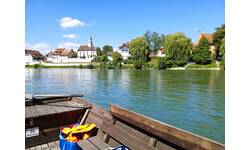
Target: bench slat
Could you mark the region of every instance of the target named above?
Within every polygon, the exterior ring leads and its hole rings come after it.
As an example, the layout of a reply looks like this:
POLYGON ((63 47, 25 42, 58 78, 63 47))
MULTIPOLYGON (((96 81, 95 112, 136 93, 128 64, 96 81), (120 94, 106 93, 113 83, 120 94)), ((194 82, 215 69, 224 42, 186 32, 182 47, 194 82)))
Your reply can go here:
POLYGON ((133 150, 157 150, 157 149, 151 146, 150 146, 146 143, 145 143, 139 139, 131 135, 123 130, 108 122, 104 121, 103 122, 102 127, 101 127, 103 131, 110 135, 110 136, 114 138, 118 141, 122 143, 128 147, 129 148, 133 150))
POLYGON ((89 141, 98 147, 98 148, 103 150, 104 149, 105 149, 109 148, 109 145, 105 143, 105 142, 100 139, 100 137, 96 136, 94 137, 92 137, 88 139, 89 141))
POLYGON ((98 148, 89 141, 87 140, 80 140, 78 143, 81 148, 83 148, 83 150, 100 150, 98 148))

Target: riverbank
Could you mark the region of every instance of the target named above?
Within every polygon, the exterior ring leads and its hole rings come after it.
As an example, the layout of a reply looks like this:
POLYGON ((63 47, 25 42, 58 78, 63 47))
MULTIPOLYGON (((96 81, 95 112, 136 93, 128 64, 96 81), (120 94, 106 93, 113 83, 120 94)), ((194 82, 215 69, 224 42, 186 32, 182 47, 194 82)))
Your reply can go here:
MULTIPOLYGON (((133 64, 123 64, 119 67, 114 66, 112 63, 99 63, 95 62, 87 63, 48 63, 42 62, 41 64, 29 65, 25 65, 25 68, 70 68, 89 69, 135 69, 133 64)), ((220 65, 221 64, 215 63, 210 64, 206 65, 202 65, 196 64, 190 63, 192 64, 187 64, 186 66, 182 67, 174 67, 164 69, 166 70, 221 70, 220 65)), ((141 70, 159 70, 155 64, 151 63, 147 63, 147 64, 143 66, 141 70)))

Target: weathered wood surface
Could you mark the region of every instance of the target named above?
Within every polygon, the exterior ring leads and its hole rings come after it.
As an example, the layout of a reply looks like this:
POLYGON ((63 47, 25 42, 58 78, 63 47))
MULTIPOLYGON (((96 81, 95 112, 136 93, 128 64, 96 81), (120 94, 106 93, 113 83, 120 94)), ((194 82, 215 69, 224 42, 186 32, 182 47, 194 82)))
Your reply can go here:
POLYGON ((185 149, 198 150, 196 149, 207 150, 223 150, 225 149, 224 145, 211 140, 205 138, 180 129, 163 123, 158 121, 139 114, 125 109, 114 105, 110 105, 110 111, 113 116, 122 120, 126 122, 142 129, 146 131, 147 132, 154 134, 154 135, 163 139, 179 146, 185 149))
POLYGON ((27 138, 25 140, 25 147, 28 148, 36 145, 40 145, 46 143, 57 140, 59 139, 59 135, 60 129, 59 127, 57 128, 55 128, 47 130, 40 131, 40 134, 38 136, 27 138))
POLYGON ((52 142, 46 143, 32 147, 31 147, 25 150, 60 150, 58 143, 58 141, 54 141, 52 142))
POLYGON ((39 127, 39 135, 34 137, 26 138, 25 142, 25 146, 26 148, 44 143, 56 140, 58 140, 59 136, 59 129, 60 127, 68 125, 77 123, 80 120, 86 109, 91 107, 91 105, 89 105, 81 103, 76 103, 72 101, 57 101, 59 102, 47 103, 31 106, 26 106, 25 109, 25 129, 36 127, 39 127))
POLYGON ((157 150, 157 149, 151 146, 139 139, 134 136, 133 137, 130 133, 126 132, 118 127, 106 121, 103 121, 103 123, 101 129, 109 135, 118 141, 122 143, 128 147, 129 148, 133 150, 157 150))
POLYGON ((99 149, 104 150, 110 147, 108 144, 103 141, 102 140, 99 136, 94 136, 96 137, 92 137, 88 139, 88 141, 99 148, 99 149))

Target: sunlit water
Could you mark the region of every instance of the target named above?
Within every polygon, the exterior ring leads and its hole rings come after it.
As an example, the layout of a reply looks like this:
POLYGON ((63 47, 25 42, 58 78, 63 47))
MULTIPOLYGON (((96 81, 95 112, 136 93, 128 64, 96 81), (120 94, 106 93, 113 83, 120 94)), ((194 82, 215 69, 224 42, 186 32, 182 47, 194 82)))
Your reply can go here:
POLYGON ((225 108, 224 110, 225 102, 224 71, 179 71, 137 70, 99 70, 77 69, 26 69, 25 76, 25 90, 26 94, 43 93, 49 93, 56 94, 60 93, 67 94, 84 94, 84 98, 107 109, 109 104, 112 103, 132 110, 153 118, 175 126, 197 134, 217 141, 223 143, 225 138, 224 131, 225 126, 224 122, 225 108))

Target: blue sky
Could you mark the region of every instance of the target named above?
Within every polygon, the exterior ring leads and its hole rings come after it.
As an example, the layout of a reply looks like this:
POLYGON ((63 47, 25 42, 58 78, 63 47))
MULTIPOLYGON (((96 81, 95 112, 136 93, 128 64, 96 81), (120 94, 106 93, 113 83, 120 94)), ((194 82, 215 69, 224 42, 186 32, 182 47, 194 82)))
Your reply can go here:
POLYGON ((117 47, 122 43, 142 35, 148 30, 155 31, 164 34, 169 34, 177 32, 184 32, 187 36, 191 38, 193 42, 197 40, 199 32, 214 32, 214 28, 219 26, 225 23, 225 4, 224 0, 140 0, 25 0, 25 32, 26 48, 31 48, 43 51, 44 53, 58 47, 63 47, 76 48, 81 44, 86 45, 90 35, 92 36, 94 45, 101 47, 107 44, 117 47))

